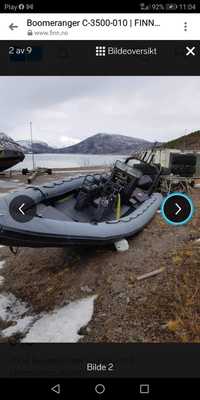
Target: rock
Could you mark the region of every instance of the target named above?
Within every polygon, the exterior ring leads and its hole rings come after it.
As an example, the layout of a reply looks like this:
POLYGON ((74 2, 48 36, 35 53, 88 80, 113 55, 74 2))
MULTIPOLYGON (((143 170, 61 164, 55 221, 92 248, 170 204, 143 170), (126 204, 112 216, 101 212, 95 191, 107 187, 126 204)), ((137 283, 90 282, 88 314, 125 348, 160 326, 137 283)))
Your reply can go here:
POLYGON ((125 298, 126 294, 122 292, 117 296, 120 300, 121 299, 125 298))
POLYGON ((127 240, 126 239, 122 239, 114 243, 115 247, 118 252, 124 252, 128 250, 129 248, 129 244, 127 240))
POLYGON ((80 328, 78 332, 79 335, 84 336, 89 334, 91 330, 89 327, 85 326, 84 326, 80 328))
POLYGON ((81 288, 80 288, 82 292, 87 293, 88 293, 88 294, 93 292, 93 289, 89 288, 89 286, 85 285, 86 286, 81 286, 81 288))

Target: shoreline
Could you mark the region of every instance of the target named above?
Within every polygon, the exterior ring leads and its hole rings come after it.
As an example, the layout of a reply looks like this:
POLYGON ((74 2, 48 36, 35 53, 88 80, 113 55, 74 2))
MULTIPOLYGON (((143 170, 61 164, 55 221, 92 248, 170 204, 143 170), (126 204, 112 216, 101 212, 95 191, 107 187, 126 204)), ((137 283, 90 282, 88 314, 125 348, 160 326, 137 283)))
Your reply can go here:
MULTIPOLYGON (((64 168, 52 168, 52 174, 48 175, 47 173, 43 173, 35 178, 33 182, 36 185, 44 184, 44 183, 56 180, 59 180, 63 178, 71 176, 75 176, 81 174, 87 175, 88 174, 98 173, 109 172, 110 167, 104 166, 99 167, 100 166, 88 167, 64 168)), ((27 180, 30 175, 22 175, 22 171, 18 170, 11 170, 0 173, 0 193, 4 193, 8 191, 9 188, 14 190, 19 188, 17 187, 28 186, 27 180)))

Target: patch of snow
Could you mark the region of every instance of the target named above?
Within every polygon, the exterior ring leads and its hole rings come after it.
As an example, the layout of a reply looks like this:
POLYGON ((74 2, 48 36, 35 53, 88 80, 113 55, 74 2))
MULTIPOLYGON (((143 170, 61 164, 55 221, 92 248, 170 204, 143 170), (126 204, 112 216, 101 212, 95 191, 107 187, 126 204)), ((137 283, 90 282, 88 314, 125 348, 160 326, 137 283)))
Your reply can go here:
POLYGON ((28 331, 30 327, 33 322, 34 318, 33 316, 25 316, 25 317, 18 320, 15 325, 11 325, 11 326, 7 328, 2 331, 2 335, 5 337, 9 337, 17 333, 26 334, 28 331))
POLYGON ((73 343, 78 341, 82 336, 78 334, 80 328, 88 324, 92 317, 94 308, 94 301, 96 298, 96 296, 90 296, 90 297, 77 301, 71 303, 67 305, 48 314, 44 314, 41 318, 37 320, 33 326, 30 329, 28 333, 22 341, 22 343, 34 343, 38 342, 61 343, 73 343))
MULTIPOLYGON (((26 303, 19 300, 12 294, 3 293, 5 294, 0 294, 0 318, 5 321, 12 322, 12 325, 2 331, 2 336, 8 337, 18 333, 26 335, 22 341, 24 343, 45 342, 56 343, 69 342, 67 343, 77 342, 82 336, 78 334, 81 327, 86 326, 92 317, 94 308, 94 302, 97 296, 91 296, 81 300, 72 302, 65 306, 50 313, 45 313, 37 315, 30 315, 30 308, 26 303)), ((3 277, 0 277, 0 284, 2 281, 3 277)), ((3 262, 1 262, 1 263, 3 267, 3 262)))
MULTIPOLYGON (((27 316, 25 315, 30 309, 27 304, 18 300, 14 295, 10 294, 2 294, 0 297, 0 318, 5 321, 14 323, 9 327, 1 331, 1 335, 5 337, 9 337, 18 332, 25 335, 28 331, 31 325, 36 318, 36 316, 27 316)), ((0 284, 3 277, 0 276, 0 284)))
POLYGON ((19 301, 13 294, 9 294, 5 293, 6 294, 0 294, 0 317, 2 320, 9 321, 17 320, 23 317, 24 315, 29 309, 28 305, 24 302, 19 301))

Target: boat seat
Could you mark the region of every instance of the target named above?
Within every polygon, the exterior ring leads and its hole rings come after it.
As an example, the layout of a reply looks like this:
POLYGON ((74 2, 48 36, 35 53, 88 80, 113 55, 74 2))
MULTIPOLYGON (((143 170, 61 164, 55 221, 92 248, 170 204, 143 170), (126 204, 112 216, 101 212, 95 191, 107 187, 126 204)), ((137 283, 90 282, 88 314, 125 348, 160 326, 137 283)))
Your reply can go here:
POLYGON ((80 190, 77 196, 75 205, 75 209, 77 210, 81 210, 83 209, 93 202, 94 198, 99 195, 99 190, 97 185, 93 185, 93 187, 84 188, 80 190))
POLYGON ((133 198, 134 199, 138 202, 141 203, 148 199, 149 197, 149 195, 141 189, 137 187, 138 188, 135 188, 133 192, 129 201, 133 198))
POLYGON ((84 179, 83 183, 76 197, 75 209, 80 211, 89 206, 92 202, 94 198, 98 197, 102 189, 102 185, 103 185, 106 178, 104 174, 103 178, 100 174, 97 174, 93 175, 86 175, 84 179))
POLYGON ((95 199, 94 198, 93 203, 94 207, 97 208, 99 204, 100 200, 100 197, 99 197, 95 199))
POLYGON ((87 193, 90 192, 88 193, 92 193, 94 192, 98 189, 98 185, 97 184, 93 184, 91 185, 87 185, 83 186, 81 190, 82 190, 87 193))
POLYGON ((95 198, 93 201, 93 204, 96 209, 99 205, 101 198, 102 197, 97 197, 99 198, 95 198))
POLYGON ((152 178, 148 175, 144 175, 138 180, 137 185, 138 187, 144 190, 148 190, 151 186, 153 182, 152 178))

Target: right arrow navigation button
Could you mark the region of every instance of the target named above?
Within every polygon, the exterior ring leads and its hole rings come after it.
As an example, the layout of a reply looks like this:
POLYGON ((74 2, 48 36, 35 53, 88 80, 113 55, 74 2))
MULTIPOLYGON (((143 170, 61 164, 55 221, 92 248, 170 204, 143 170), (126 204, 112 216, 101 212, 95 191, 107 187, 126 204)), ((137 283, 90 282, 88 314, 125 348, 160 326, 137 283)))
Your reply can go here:
POLYGON ((175 225, 182 225, 187 223, 191 219, 193 215, 194 209, 193 203, 190 197, 183 193, 175 192, 166 197, 163 202, 161 206, 161 213, 165 221, 170 224, 175 225))
POLYGON ((180 214, 178 213, 183 209, 178 205, 180 204, 176 203, 177 210, 175 214, 176 215, 180 214))

